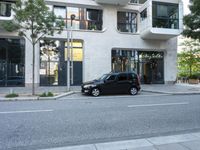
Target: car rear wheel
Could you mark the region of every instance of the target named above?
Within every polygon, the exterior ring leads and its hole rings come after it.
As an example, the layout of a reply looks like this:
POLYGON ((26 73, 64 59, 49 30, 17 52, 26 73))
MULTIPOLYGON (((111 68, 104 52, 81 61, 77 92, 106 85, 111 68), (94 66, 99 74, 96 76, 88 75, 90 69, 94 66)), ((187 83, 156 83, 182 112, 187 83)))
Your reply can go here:
POLYGON ((91 92, 91 95, 95 97, 99 96, 100 94, 100 90, 97 88, 93 88, 91 92))
POLYGON ((130 94, 133 95, 137 95, 138 91, 139 90, 135 87, 131 87, 129 91, 130 94))

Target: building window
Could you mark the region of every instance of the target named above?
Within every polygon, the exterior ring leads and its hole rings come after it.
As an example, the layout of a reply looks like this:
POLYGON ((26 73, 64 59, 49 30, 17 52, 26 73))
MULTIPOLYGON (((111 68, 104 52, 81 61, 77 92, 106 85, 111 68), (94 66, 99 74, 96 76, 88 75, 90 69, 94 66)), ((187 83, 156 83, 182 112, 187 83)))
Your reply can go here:
POLYGON ((162 28, 179 29, 179 9, 178 4, 164 3, 157 2, 153 2, 153 8, 152 6, 153 16, 153 27, 162 28))
POLYGON ((147 8, 143 10, 140 14, 141 21, 145 20, 147 17, 147 8))
POLYGON ((72 28, 75 29, 80 30, 78 29, 89 30, 102 30, 103 21, 102 18, 102 14, 103 14, 102 10, 94 9, 85 8, 67 7, 67 27, 69 28, 71 25, 71 15, 74 14, 75 14, 76 17, 74 21, 73 22, 72 28))
POLYGON ((120 32, 124 32, 135 33, 137 32, 137 13, 133 12, 118 12, 117 15, 117 27, 120 32))
POLYGON ((11 3, 0 2, 0 16, 5 17, 10 17, 11 15, 11 3))
POLYGON ((64 19, 66 18, 66 7, 62 6, 54 6, 54 14, 58 17, 60 17, 64 19))
MULTIPOLYGON (((66 41, 58 40, 46 39, 44 40, 40 40, 40 85, 43 86, 66 86, 67 84, 67 43, 66 41)), ((73 60, 73 72, 74 70, 73 77, 73 85, 80 85, 82 82, 82 71, 83 51, 83 45, 81 41, 74 40, 72 45, 73 49, 73 55, 72 53, 72 49, 70 49, 71 63, 73 60)))
POLYGON ((164 52, 148 51, 126 50, 116 49, 113 50, 112 51, 112 72, 135 72, 140 75, 141 82, 146 84, 153 83, 163 84, 164 82, 164 52))
POLYGON ((23 39, 16 39, 4 38, 0 38, 0 86, 6 87, 9 86, 24 86, 25 82, 25 40, 23 39))
POLYGON ((131 0, 130 3, 137 4, 142 4, 146 2, 148 0, 131 0))

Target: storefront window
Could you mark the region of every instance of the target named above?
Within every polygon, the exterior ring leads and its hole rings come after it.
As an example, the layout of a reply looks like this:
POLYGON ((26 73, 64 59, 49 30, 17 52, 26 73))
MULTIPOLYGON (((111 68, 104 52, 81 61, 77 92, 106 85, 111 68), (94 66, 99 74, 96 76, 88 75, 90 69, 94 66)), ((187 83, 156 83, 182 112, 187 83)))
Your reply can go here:
POLYGON ((0 86, 4 86, 2 87, 9 86, 24 86, 25 82, 25 75, 24 77, 25 71, 25 40, 23 39, 12 39, 0 38, 0 86))
POLYGON ((153 84, 160 83, 164 83, 164 53, 162 52, 151 51, 145 52, 146 51, 128 50, 112 50, 112 71, 115 72, 131 72, 133 71, 140 75, 141 82, 146 84, 155 83, 153 84))
POLYGON ((120 32, 125 32, 136 33, 137 31, 137 13, 131 12, 118 12, 117 15, 117 27, 120 32))
MULTIPOLYGON (((67 43, 66 41, 52 40, 48 39, 50 40, 41 40, 40 43, 40 85, 43 86, 55 86, 57 85, 62 86, 66 86, 67 84, 67 43)), ((70 63, 71 65, 73 60, 73 68, 74 72, 73 79, 73 85, 80 85, 82 82, 82 63, 83 55, 82 42, 79 42, 75 40, 72 45, 73 45, 73 55, 71 50, 70 49, 70 53, 71 59, 70 63)))

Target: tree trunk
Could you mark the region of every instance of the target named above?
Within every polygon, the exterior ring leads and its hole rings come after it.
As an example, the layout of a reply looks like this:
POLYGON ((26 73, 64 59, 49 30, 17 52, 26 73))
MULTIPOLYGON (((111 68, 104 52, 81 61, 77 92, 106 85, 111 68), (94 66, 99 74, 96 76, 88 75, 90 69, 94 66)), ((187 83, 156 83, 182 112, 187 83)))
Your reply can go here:
POLYGON ((32 95, 35 95, 35 44, 33 43, 32 47, 33 45, 33 55, 32 60, 33 58, 32 65, 33 65, 32 68, 32 95))

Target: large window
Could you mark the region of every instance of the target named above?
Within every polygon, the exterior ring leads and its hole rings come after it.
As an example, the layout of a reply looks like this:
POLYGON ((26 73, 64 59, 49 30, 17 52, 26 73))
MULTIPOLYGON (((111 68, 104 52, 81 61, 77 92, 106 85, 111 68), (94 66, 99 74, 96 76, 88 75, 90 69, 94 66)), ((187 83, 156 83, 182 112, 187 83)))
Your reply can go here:
POLYGON ((136 33, 137 31, 137 13, 133 12, 118 12, 117 15, 117 27, 120 32, 125 32, 136 33))
POLYGON ((179 27, 179 9, 178 4, 164 3, 157 2, 153 2, 153 8, 152 6, 153 16, 153 27, 161 28, 165 28, 178 29, 179 27))
POLYGON ((0 16, 6 17, 10 17, 11 15, 11 3, 1 2, 0 3, 0 16))
POLYGON ((155 83, 164 83, 164 54, 163 52, 149 51, 126 50, 120 50, 122 49, 117 50, 113 49, 115 50, 112 50, 112 72, 131 72, 133 71, 139 74, 140 76, 141 82, 146 84, 155 83))
MULTIPOLYGON (((43 86, 55 86, 57 85, 62 86, 66 86, 67 84, 67 43, 66 41, 58 40, 54 40, 49 39, 45 40, 41 40, 40 43, 40 85, 43 86)), ((73 49, 74 50, 70 49, 70 53, 71 59, 70 63, 72 67, 72 61, 73 63, 73 79, 71 76, 71 85, 80 85, 82 82, 82 71, 83 51, 83 46, 81 41, 74 40, 72 45, 73 49)))
POLYGON ((138 4, 142 4, 146 2, 148 0, 131 0, 130 3, 138 4))
POLYGON ((103 25, 102 16, 102 10, 94 9, 84 8, 68 7, 67 8, 67 27, 70 27, 71 25, 71 20, 70 18, 72 14, 75 14, 76 17, 74 21, 73 22, 73 26, 71 26, 75 29, 93 30, 102 30, 102 23, 103 25))
POLYGON ((102 16, 102 10, 96 9, 84 8, 72 7, 58 6, 54 6, 54 12, 57 17, 61 17, 65 22, 66 23, 66 27, 69 28, 71 27, 71 15, 73 14, 76 16, 72 23, 72 28, 75 29, 80 30, 78 29, 89 30, 102 30, 102 23, 103 25, 102 16))
POLYGON ((25 70, 25 40, 23 39, 16 39, 0 38, 0 86, 24 86, 25 80, 24 76, 25 70))

